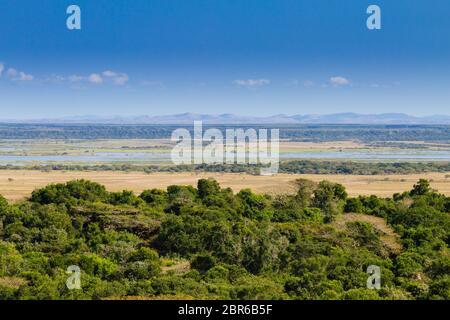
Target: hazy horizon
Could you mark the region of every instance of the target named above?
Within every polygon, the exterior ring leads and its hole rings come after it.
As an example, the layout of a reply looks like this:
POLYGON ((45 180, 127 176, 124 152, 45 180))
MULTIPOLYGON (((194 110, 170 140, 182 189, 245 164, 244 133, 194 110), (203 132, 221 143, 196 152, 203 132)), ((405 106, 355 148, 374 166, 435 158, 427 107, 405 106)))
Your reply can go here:
POLYGON ((185 111, 186 112, 172 113, 171 112, 154 114, 146 113, 132 113, 110 114, 84 113, 86 114, 70 114, 62 116, 54 116, 16 117, 13 118, 5 117, 0 118, 0 120, 11 120, 9 119, 26 120, 54 119, 61 118, 81 118, 88 117, 109 118, 118 117, 129 118, 142 116, 153 117, 179 116, 186 115, 211 116, 223 116, 227 115, 239 117, 252 117, 267 118, 279 116, 293 117, 294 116, 321 116, 344 115, 373 116, 396 115, 401 115, 420 118, 437 117, 441 116, 446 117, 450 117, 450 113, 434 114, 417 114, 402 112, 390 112, 370 113, 346 111, 329 113, 291 113, 293 114, 285 113, 278 113, 263 115, 244 113, 230 113, 226 112, 220 113, 219 112, 205 113, 185 111))
POLYGON ((191 124, 195 121, 201 121, 205 124, 227 125, 228 124, 253 124, 258 123, 267 125, 274 124, 290 125, 313 124, 335 124, 350 125, 354 124, 369 125, 406 125, 410 124, 419 125, 450 125, 450 115, 438 115, 418 116, 410 115, 403 113, 391 113, 369 114, 351 113, 288 115, 284 114, 278 114, 269 116, 247 115, 232 114, 228 113, 224 114, 204 114, 187 112, 182 114, 154 115, 108 115, 104 116, 92 114, 86 115, 56 117, 38 118, 22 118, 8 119, 0 118, 0 123, 9 124, 19 123, 28 124, 80 124, 84 123, 95 124, 129 124, 162 125, 181 124, 186 125, 191 124))

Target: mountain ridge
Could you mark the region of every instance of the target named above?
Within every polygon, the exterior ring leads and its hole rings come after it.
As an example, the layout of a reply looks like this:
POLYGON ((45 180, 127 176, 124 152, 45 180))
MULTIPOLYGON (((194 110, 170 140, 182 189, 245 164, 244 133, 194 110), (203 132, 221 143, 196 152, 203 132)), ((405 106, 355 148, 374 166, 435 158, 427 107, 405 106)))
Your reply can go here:
POLYGON ((228 113, 218 114, 204 114, 187 112, 178 114, 149 116, 151 115, 123 116, 116 115, 108 116, 88 115, 53 118, 48 118, 21 120, 0 120, 3 123, 28 123, 39 124, 62 123, 111 124, 190 124, 194 121, 201 121, 206 124, 381 124, 446 124, 450 124, 450 116, 445 115, 414 116, 403 113, 364 114, 349 112, 326 114, 298 114, 294 115, 278 114, 270 116, 245 116, 228 113))

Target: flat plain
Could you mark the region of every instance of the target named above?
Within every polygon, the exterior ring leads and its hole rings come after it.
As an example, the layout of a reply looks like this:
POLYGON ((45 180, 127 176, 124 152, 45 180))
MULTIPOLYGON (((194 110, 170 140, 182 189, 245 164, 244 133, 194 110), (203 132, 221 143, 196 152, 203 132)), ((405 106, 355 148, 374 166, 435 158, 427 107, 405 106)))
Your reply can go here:
POLYGON ((110 191, 131 190, 137 193, 150 188, 165 188, 170 185, 176 184, 181 185, 195 185, 200 178, 214 178, 224 187, 230 187, 236 192, 245 188, 250 188, 256 192, 274 194, 294 192, 294 181, 299 178, 309 179, 315 181, 327 180, 343 184, 351 196, 360 195, 375 195, 385 197, 392 196, 392 194, 409 190, 421 178, 430 179, 432 187, 447 195, 450 195, 450 173, 431 173, 400 175, 373 175, 369 176, 359 175, 315 175, 281 174, 273 176, 260 176, 245 174, 223 173, 194 173, 190 172, 172 173, 119 172, 115 171, 54 171, 46 172, 34 170, 0 170, 0 193, 10 201, 16 201, 29 196, 34 189, 39 188, 51 183, 57 183, 69 181, 75 179, 88 179, 103 184, 110 191))

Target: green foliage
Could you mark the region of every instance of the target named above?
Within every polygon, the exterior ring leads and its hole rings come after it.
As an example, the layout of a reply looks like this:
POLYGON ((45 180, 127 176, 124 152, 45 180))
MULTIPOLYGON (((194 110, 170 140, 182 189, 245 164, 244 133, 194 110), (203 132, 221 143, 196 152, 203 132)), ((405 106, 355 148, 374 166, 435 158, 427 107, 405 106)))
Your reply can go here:
POLYGON ((342 212, 343 206, 347 197, 347 194, 344 187, 340 184, 334 183, 327 181, 322 181, 314 191, 314 196, 312 205, 323 210, 325 222, 332 222, 338 214, 342 212))
POLYGON ((420 179, 418 183, 414 185, 414 186, 410 193, 411 196, 420 196, 425 195, 431 191, 430 184, 428 180, 424 179, 420 179))
POLYGON ((379 295, 376 291, 377 290, 364 289, 361 288, 357 289, 352 289, 348 291, 343 295, 343 299, 350 300, 379 300, 381 299, 379 295))
POLYGON ((114 205, 120 205, 120 204, 133 206, 137 207, 145 202, 141 198, 136 196, 132 191, 124 190, 125 191, 110 193, 109 199, 110 198, 109 202, 114 205))
POLYGON ((298 201, 300 206, 304 208, 310 206, 311 202, 312 195, 317 186, 315 183, 309 180, 303 179, 297 179, 295 182, 298 188, 296 198, 298 201))
POLYGON ((362 202, 360 198, 349 198, 351 199, 347 199, 344 209, 345 212, 349 213, 353 212, 354 213, 360 213, 364 211, 364 207, 362 202))
POLYGON ((213 179, 200 179, 198 182, 197 188, 198 190, 198 194, 201 199, 205 199, 206 197, 218 194, 220 190, 220 186, 219 186, 218 182, 213 179))
POLYGON ((118 265, 106 258, 103 258, 93 253, 86 254, 82 254, 79 260, 80 268, 92 276, 96 276, 100 278, 110 278, 118 271, 119 267, 118 265))
POLYGON ((167 200, 167 194, 164 190, 156 189, 152 189, 150 190, 144 190, 139 197, 144 200, 147 204, 152 205, 163 205, 167 200))
POLYGON ((92 202, 99 201, 103 201, 107 199, 107 193, 105 187, 97 183, 84 180, 74 180, 76 181, 71 181, 64 184, 51 184, 44 188, 37 190, 32 193, 31 200, 32 202, 36 202, 41 204, 60 203, 74 204, 78 202, 78 200, 92 202))
POLYGON ((1 195, 0 196, 0 212, 2 212, 8 208, 8 203, 6 199, 1 195))
POLYGON ((107 192, 102 185, 82 180, 50 185, 35 191, 29 200, 10 204, 0 195, 0 299, 97 299, 136 296, 155 299, 168 297, 210 299, 450 299, 450 255, 448 247, 450 236, 449 198, 431 189, 427 181, 421 179, 411 191, 384 199, 373 196, 348 197, 343 186, 326 181, 317 184, 304 180, 297 181, 297 194, 273 197, 254 193, 247 188, 235 194, 229 189, 222 189, 216 181, 202 179, 197 186, 171 186, 164 190, 146 190, 138 196, 129 191, 107 192), (370 214, 382 217, 399 235, 402 249, 393 250, 385 243, 384 234, 375 224, 355 220, 344 225, 334 219, 344 211, 370 214), (369 264, 381 267, 382 290, 366 289, 367 271, 369 264), (78 265, 81 270, 81 290, 69 290, 66 286, 67 266, 78 265))
POLYGON ((243 189, 236 195, 242 201, 243 205, 243 211, 244 216, 253 219, 261 220, 267 218, 269 218, 272 214, 269 208, 269 202, 267 198, 262 195, 258 195, 253 193, 250 189, 243 189))
POLYGON ((191 267, 197 270, 202 273, 204 273, 213 268, 216 262, 216 259, 212 256, 208 254, 204 254, 202 255, 198 255, 193 259, 191 263, 191 267))

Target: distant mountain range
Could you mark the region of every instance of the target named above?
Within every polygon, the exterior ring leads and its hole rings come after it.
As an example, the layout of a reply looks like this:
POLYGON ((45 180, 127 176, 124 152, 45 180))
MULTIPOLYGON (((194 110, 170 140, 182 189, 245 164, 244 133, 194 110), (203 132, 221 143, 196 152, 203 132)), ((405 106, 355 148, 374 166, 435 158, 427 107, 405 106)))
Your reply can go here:
POLYGON ((265 117, 247 116, 243 116, 232 114, 222 114, 218 115, 187 113, 173 115, 155 116, 142 115, 138 116, 95 116, 91 115, 29 120, 5 120, 0 122, 28 123, 43 124, 58 123, 73 124, 77 123, 96 124, 192 124, 194 120, 201 120, 205 124, 450 124, 450 116, 446 115, 437 115, 418 117, 400 113, 367 114, 349 113, 341 113, 322 115, 292 115, 292 116, 281 114, 265 117))

